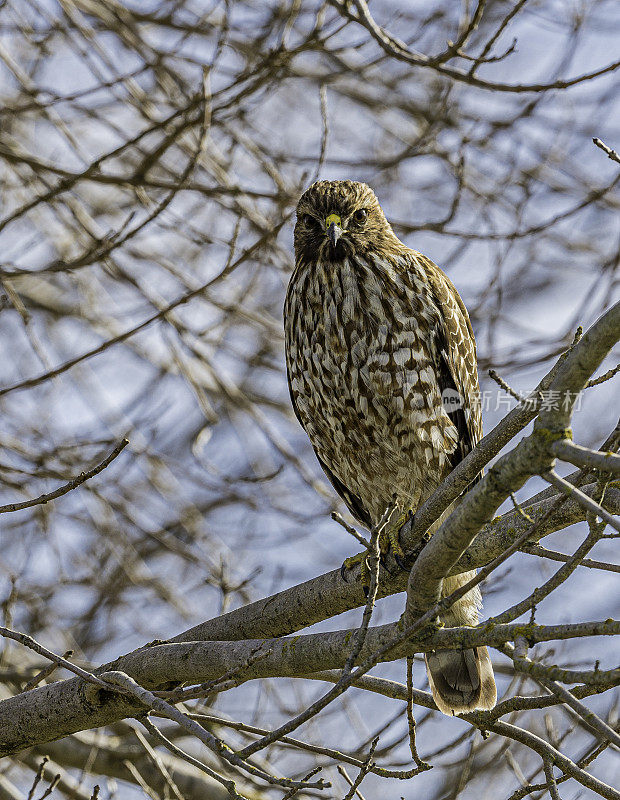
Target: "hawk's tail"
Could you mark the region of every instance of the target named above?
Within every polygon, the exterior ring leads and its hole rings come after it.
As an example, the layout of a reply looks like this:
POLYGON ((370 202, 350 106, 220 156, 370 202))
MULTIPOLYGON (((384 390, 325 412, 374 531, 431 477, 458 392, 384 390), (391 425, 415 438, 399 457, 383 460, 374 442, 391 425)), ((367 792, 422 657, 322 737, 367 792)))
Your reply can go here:
MULTIPOLYGON (((495 706, 497 693, 491 661, 486 646, 461 650, 443 649, 428 652, 425 657, 430 686, 435 701, 439 709, 445 714, 452 715, 475 710, 489 710, 495 706)), ((481 600, 479 587, 476 586, 440 615, 441 621, 448 627, 477 625, 481 600)), ((475 576, 475 571, 445 577, 442 588, 442 595, 447 596, 475 576)))
POLYGON ((477 710, 488 710, 495 706, 497 693, 492 666, 486 646, 463 650, 434 650, 425 654, 425 658, 430 687, 437 706, 444 714, 451 715, 477 710))

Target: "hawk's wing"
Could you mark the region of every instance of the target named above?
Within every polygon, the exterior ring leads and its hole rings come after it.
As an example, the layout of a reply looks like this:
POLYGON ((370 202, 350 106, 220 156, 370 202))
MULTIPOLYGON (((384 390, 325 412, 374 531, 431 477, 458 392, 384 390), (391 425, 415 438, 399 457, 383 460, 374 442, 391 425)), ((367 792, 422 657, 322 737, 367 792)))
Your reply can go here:
POLYGON ((434 332, 438 379, 442 395, 449 389, 460 397, 459 407, 447 412, 458 431, 458 445, 451 458, 452 469, 464 458, 482 437, 482 417, 478 378, 475 339, 468 313, 456 288, 449 279, 432 261, 421 254, 416 253, 416 260, 425 270, 434 300, 440 313, 438 324, 434 332))
POLYGON ((372 526, 372 521, 369 513, 358 496, 352 493, 338 477, 334 475, 320 457, 316 453, 318 461, 338 494, 343 500, 354 517, 370 529, 372 526))
MULTIPOLYGON (((337 493, 344 502, 349 510, 358 521, 370 528, 373 524, 369 513, 364 506, 360 497, 351 492, 345 485, 331 470, 319 456, 315 449, 315 454, 323 470, 337 493)), ((292 406, 295 414, 302 427, 306 430, 305 424, 297 406, 295 393, 292 388, 289 369, 287 363, 287 380, 292 406)))

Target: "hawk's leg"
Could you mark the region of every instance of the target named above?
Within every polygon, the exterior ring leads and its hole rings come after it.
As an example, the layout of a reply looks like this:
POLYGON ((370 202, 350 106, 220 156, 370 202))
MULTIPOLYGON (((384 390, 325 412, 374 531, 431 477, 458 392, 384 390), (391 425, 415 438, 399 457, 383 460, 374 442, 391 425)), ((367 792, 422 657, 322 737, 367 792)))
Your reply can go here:
MULTIPOLYGON (((391 552, 396 562, 401 569, 406 569, 405 562, 405 554, 400 543, 399 537, 401 528, 413 516, 413 511, 410 508, 399 515, 395 523, 388 526, 382 536, 387 539, 386 549, 385 552, 391 552)), ((380 538, 380 547, 381 545, 381 537, 380 538)))

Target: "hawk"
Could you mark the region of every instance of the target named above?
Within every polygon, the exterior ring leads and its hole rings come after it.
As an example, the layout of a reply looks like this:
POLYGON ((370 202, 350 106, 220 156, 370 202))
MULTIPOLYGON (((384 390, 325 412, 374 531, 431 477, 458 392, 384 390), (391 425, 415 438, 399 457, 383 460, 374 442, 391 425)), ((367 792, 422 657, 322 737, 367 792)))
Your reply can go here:
MULTIPOLYGON (((397 541, 401 519, 422 504, 482 436, 475 340, 467 311, 454 285, 430 259, 404 245, 394 234, 373 191, 365 183, 346 181, 316 181, 299 199, 294 237, 295 267, 288 287, 284 309, 287 373, 293 407, 330 482, 356 519, 369 528, 377 524, 392 503, 395 509, 389 523, 390 541, 396 555, 403 554, 397 541)), ((425 655, 430 686, 439 710, 449 715, 494 707, 497 691, 486 646, 467 650, 435 650, 425 655)), ((447 626, 477 625, 481 599, 477 586, 440 617, 447 626)), ((447 595, 472 577, 472 572, 445 578, 442 592, 447 595)))

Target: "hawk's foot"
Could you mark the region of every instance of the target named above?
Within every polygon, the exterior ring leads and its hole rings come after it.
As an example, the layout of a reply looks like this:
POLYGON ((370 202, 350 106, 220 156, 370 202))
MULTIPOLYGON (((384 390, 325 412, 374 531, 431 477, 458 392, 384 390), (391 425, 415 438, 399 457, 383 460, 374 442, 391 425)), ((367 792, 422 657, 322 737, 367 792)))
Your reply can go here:
POLYGON ((370 572, 367 561, 369 553, 368 549, 363 551, 345 559, 341 567, 340 571, 342 579, 346 581, 346 573, 359 565, 360 569, 360 581, 364 590, 365 595, 368 596, 370 585, 370 572))
MULTIPOLYGON (((405 554, 400 544, 399 537, 400 530, 412 513, 408 510, 401 515, 394 524, 385 527, 379 536, 379 546, 380 562, 385 568, 386 564, 386 556, 391 552, 400 569, 407 570, 408 568, 405 562, 405 554)), ((370 572, 368 564, 369 550, 365 551, 345 559, 341 567, 341 578, 346 581, 347 572, 360 566, 360 581, 367 597, 370 585, 370 572)))
POLYGON ((402 527, 412 514, 411 510, 407 510, 400 515, 395 522, 387 527, 380 535, 379 539, 380 551, 383 557, 391 552, 396 562, 401 569, 406 570, 408 569, 405 562, 405 553, 400 544, 399 537, 400 531, 402 527))

